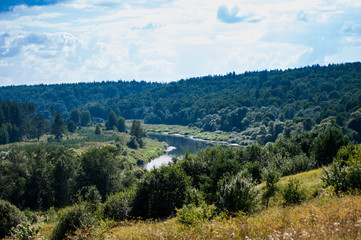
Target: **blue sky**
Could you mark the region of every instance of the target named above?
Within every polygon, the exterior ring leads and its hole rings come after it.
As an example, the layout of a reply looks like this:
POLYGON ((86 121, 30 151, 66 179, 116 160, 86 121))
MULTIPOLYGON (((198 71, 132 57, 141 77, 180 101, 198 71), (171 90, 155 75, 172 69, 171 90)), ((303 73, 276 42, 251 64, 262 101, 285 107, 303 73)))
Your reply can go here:
POLYGON ((246 0, 205 1, 183 0, 125 0, 121 1, 109 0, 3 0, 0 4, 0 86, 26 84, 84 82, 115 80, 138 80, 166 82, 198 76, 269 69, 285 69, 316 64, 325 65, 332 63, 361 61, 361 1, 357 0, 246 0))

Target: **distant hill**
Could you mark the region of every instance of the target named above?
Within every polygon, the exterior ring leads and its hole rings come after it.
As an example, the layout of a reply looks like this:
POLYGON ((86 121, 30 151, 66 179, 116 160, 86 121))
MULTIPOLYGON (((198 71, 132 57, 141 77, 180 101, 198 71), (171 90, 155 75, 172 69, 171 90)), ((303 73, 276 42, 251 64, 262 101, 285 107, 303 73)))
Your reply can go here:
POLYGON ((109 81, 105 82, 79 83, 74 84, 34 85, 29 86, 25 85, 19 86, 12 86, 0 87, 0 100, 10 100, 20 102, 35 102, 37 109, 37 111, 43 114, 48 118, 50 118, 50 108, 52 106, 66 117, 74 108, 91 110, 92 116, 102 118, 106 118, 108 113, 108 108, 102 104, 107 100, 113 98, 117 98, 119 99, 127 97, 132 94, 137 94, 145 90, 163 85, 159 83, 153 83, 142 81, 140 82, 134 81, 121 81, 113 82, 109 81), (92 103, 97 103, 98 107, 94 108, 92 103))
POLYGON ((165 84, 140 82, 113 82, 91 83, 5 87, 0 88, 0 99, 9 99, 23 102, 28 101, 34 102, 39 110, 45 112, 53 105, 56 109, 66 113, 75 108, 88 109, 92 116, 106 118, 108 110, 114 110, 117 114, 129 119, 133 118, 144 119, 146 123, 160 123, 196 126, 208 131, 214 131, 218 130, 240 132, 242 136, 237 142, 257 141, 264 143, 275 140, 280 132, 288 135, 295 131, 307 131, 317 126, 324 124, 338 125, 353 140, 360 140, 361 128, 361 79, 361 62, 350 63, 324 66, 316 65, 297 69, 248 72, 241 74, 230 73, 226 75, 208 76, 193 78, 165 84))

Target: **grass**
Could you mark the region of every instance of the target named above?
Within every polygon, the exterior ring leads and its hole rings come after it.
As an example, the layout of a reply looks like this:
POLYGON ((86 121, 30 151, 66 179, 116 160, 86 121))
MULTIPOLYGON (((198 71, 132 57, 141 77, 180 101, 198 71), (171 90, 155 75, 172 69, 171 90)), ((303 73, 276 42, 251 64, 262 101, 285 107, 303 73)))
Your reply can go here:
POLYGON ((209 222, 193 227, 187 227, 179 223, 176 218, 169 219, 164 221, 130 221, 120 223, 109 231, 106 239, 360 239, 361 235, 361 196, 354 196, 350 195, 341 197, 331 196, 313 199, 300 205, 287 207, 276 206, 252 215, 248 216, 241 214, 235 217, 231 217, 217 218, 209 222))
MULTIPOLYGON (((361 195, 348 195, 336 196, 324 190, 324 194, 321 194, 316 197, 312 197, 314 191, 322 191, 322 181, 320 180, 323 170, 321 169, 314 170, 282 178, 279 182, 280 187, 286 184, 290 178, 295 178, 301 181, 309 197, 309 199, 299 205, 283 207, 276 195, 271 207, 267 209, 262 209, 250 215, 240 213, 235 216, 228 216, 225 214, 217 217, 210 221, 191 227, 181 224, 176 217, 160 221, 152 220, 143 221, 135 220, 114 223, 113 225, 105 230, 101 228, 96 229, 89 239, 106 239, 110 240, 121 239, 361 239, 361 195)), ((54 224, 45 224, 42 231, 42 236, 48 236, 54 224)))
POLYGON ((236 136, 237 138, 237 133, 233 132, 228 132, 218 131, 212 132, 204 131, 201 129, 196 127, 192 127, 177 125, 152 124, 144 124, 143 126, 145 130, 149 133, 155 133, 159 134, 163 133, 174 134, 178 134, 188 136, 193 136, 196 138, 205 139, 203 140, 220 141, 224 141, 232 143, 237 143, 236 136))
POLYGON ((38 144, 48 146, 62 146, 73 149, 79 154, 91 148, 97 148, 103 145, 110 144, 115 144, 121 146, 123 149, 123 154, 127 156, 133 163, 142 162, 146 165, 149 161, 162 155, 166 146, 162 143, 144 137, 145 145, 143 148, 134 149, 128 148, 126 144, 130 140, 130 135, 114 131, 107 131, 103 129, 102 134, 96 135, 94 126, 89 127, 83 127, 79 128, 73 133, 68 133, 61 139, 55 140, 52 135, 43 135, 39 140, 35 139, 32 139, 22 142, 13 143, 4 145, 0 145, 0 151, 6 151, 15 146, 23 147, 27 145, 38 144))

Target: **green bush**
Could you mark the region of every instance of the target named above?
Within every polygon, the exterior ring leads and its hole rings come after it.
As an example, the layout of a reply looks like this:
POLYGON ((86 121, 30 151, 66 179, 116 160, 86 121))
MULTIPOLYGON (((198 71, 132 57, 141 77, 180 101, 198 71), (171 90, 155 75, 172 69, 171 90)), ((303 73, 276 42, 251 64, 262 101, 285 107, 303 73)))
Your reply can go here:
POLYGON ((194 204, 183 205, 182 209, 177 209, 177 217, 179 222, 186 225, 190 226, 194 226, 194 225, 203 223, 204 221, 208 220, 214 216, 216 209, 217 208, 213 205, 208 205, 204 202, 198 206, 194 204))
POLYGON ((120 221, 125 220, 129 218, 131 213, 133 200, 134 198, 134 192, 130 191, 125 191, 127 192, 121 192, 108 196, 107 200, 106 201, 103 205, 103 216, 106 218, 120 221))
POLYGON ((284 163, 280 166, 281 170, 283 176, 293 175, 298 173, 307 171, 313 169, 317 167, 317 163, 313 157, 309 158, 305 154, 301 154, 295 156, 291 158, 290 157, 286 158, 285 159, 284 163))
POLYGON ((263 204, 267 207, 268 207, 269 201, 270 198, 274 196, 278 188, 277 185, 278 180, 279 182, 280 174, 276 170, 272 168, 269 168, 264 170, 262 176, 264 182, 265 180, 265 186, 263 190, 262 197, 263 204))
POLYGON ((239 212, 237 211, 249 212, 253 210, 257 202, 256 200, 258 193, 258 189, 255 188, 255 183, 250 180, 241 172, 234 176, 229 179, 225 179, 220 181, 219 201, 221 207, 231 212, 239 212))
POLYGON ((301 203, 306 197, 304 190, 301 188, 301 184, 299 180, 297 179, 293 179, 291 178, 288 182, 286 186, 282 189, 281 193, 284 200, 284 205, 288 205, 297 204, 301 203))
POLYGON ((333 186, 336 193, 340 191, 346 191, 356 189, 361 190, 361 145, 350 145, 340 149, 337 154, 337 156, 329 168, 324 170, 325 175, 321 178, 327 186, 333 186))
POLYGON ((34 239, 34 238, 39 232, 41 228, 41 226, 39 225, 32 225, 31 222, 27 221, 26 222, 22 222, 22 223, 17 225, 17 226, 12 228, 11 231, 13 236, 17 236, 15 237, 19 240, 23 240, 34 239))
POLYGON ((0 238, 2 238, 8 235, 10 235, 10 231, 12 227, 15 227, 26 219, 24 214, 15 206, 10 203, 10 202, 2 200, 0 200, 0 238))
POLYGON ((334 127, 331 127, 324 132, 319 134, 319 136, 314 140, 313 153, 315 157, 315 158, 319 165, 325 165, 331 163, 336 155, 339 148, 348 144, 348 139, 341 131, 341 130, 334 127))
POLYGON ((133 207, 133 216, 147 218, 159 218, 168 217, 175 213, 175 209, 183 206, 185 198, 185 193, 190 184, 190 179, 186 174, 183 169, 176 165, 168 166, 163 166, 146 173, 137 186, 133 207))
POLYGON ((50 238, 52 240, 60 240, 64 239, 67 235, 71 235, 77 230, 87 228, 93 226, 97 223, 97 219, 87 208, 84 204, 78 204, 68 208, 61 214, 58 224, 54 228, 50 238))

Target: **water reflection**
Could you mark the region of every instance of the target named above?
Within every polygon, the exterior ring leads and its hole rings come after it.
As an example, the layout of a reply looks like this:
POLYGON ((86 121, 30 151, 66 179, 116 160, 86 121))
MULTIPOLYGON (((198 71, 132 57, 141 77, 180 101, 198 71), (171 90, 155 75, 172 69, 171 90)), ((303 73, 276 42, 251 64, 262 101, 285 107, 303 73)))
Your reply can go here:
POLYGON ((145 165, 145 168, 149 170, 154 167, 158 167, 163 164, 166 164, 172 161, 172 157, 184 155, 187 150, 191 153, 195 153, 199 150, 208 147, 206 146, 211 146, 214 144, 205 142, 189 139, 181 136, 167 135, 148 134, 149 138, 156 140, 160 142, 166 142, 168 145, 167 154, 161 156, 153 160, 149 163, 145 165))

